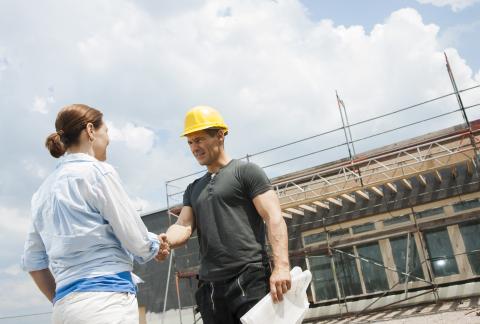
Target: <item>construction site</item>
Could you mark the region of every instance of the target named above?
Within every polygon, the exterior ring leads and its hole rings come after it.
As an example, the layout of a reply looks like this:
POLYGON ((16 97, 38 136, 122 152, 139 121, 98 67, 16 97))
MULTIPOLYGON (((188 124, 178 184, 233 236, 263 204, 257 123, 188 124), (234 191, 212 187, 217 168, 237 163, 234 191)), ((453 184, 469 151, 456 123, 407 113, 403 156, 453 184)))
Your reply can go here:
MULTIPOLYGON (((364 120, 349 122, 346 104, 336 95, 342 126, 312 136, 243 157, 262 166, 271 177, 271 181, 279 199, 288 229, 290 264, 311 271, 313 278, 307 294, 310 305, 303 323, 480 323, 480 184, 479 168, 480 120, 468 117, 480 107, 480 100, 464 104, 463 96, 480 98, 480 85, 458 88, 447 60, 447 70, 453 89, 450 93, 364 120), (339 144, 311 148, 309 152, 264 164, 262 157, 273 152, 327 136, 337 137, 339 144), (357 138, 353 137, 355 127, 382 122, 401 113, 411 113, 415 118, 404 124, 390 124, 389 128, 357 138), (420 134, 378 146, 378 138, 401 132, 408 135, 413 127, 422 130, 420 134), (427 114, 427 105, 444 103, 450 105, 446 112, 427 114), (369 149, 359 152, 358 144, 369 142, 369 149), (283 166, 293 162, 293 171, 285 172, 283 166), (275 172, 267 172, 274 167, 281 167, 275 172)), ((199 260, 198 241, 194 233, 186 245, 175 250, 165 262, 136 265, 135 272, 145 281, 139 288, 138 299, 142 323, 202 323, 194 298, 199 260)), ((203 171, 166 182, 167 205, 165 209, 145 214, 141 217, 151 232, 163 232, 177 219, 180 210, 183 192, 188 184, 202 175, 203 171)))

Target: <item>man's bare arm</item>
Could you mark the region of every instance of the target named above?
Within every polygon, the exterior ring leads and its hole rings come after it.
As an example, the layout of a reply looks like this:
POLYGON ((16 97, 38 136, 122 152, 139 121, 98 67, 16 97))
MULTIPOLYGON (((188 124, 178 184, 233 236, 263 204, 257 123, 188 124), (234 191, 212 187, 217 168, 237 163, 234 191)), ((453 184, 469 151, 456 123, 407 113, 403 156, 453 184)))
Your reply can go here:
POLYGON ((277 196, 272 189, 255 197, 253 202, 258 212, 265 222, 267 227, 268 238, 272 248, 274 267, 270 280, 270 292, 274 302, 283 301, 283 296, 291 287, 290 265, 288 255, 288 236, 286 224, 282 216, 279 201, 277 196))
POLYGON ((193 213, 193 209, 189 206, 184 206, 181 211, 176 223, 170 226, 165 234, 160 234, 159 237, 161 241, 161 249, 164 253, 159 253, 156 258, 157 261, 161 261, 165 259, 168 254, 166 250, 170 251, 170 248, 176 248, 181 246, 185 244, 188 240, 195 229, 195 221, 193 213))

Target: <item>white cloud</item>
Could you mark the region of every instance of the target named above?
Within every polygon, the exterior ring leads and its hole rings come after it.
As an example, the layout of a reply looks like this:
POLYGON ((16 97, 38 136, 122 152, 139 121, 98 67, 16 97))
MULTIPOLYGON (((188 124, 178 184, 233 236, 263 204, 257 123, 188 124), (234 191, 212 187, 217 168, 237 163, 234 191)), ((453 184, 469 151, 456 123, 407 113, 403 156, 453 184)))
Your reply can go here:
MULTIPOLYGON (((445 48, 439 38, 439 26, 424 23, 419 13, 412 9, 397 10, 369 31, 360 26, 339 26, 332 20, 312 21, 297 0, 265 1, 229 1, 213 0, 171 11, 163 11, 164 7, 146 10, 138 2, 101 0, 94 10, 88 2, 74 7, 80 18, 66 23, 63 15, 53 16, 45 26, 42 16, 35 16, 33 22, 46 28, 44 39, 46 46, 37 50, 48 58, 53 45, 61 57, 50 69, 41 86, 48 88, 51 83, 56 84, 56 101, 62 104, 80 101, 99 105, 106 117, 117 122, 109 123, 112 145, 109 149, 109 161, 121 167, 121 176, 126 179, 133 194, 149 201, 154 208, 164 204, 164 198, 155 194, 165 180, 200 168, 190 156, 185 142, 177 136, 181 132, 184 111, 197 104, 208 104, 220 109, 231 129, 226 143, 231 156, 240 156, 340 126, 340 119, 334 98, 337 89, 348 108, 350 121, 355 122, 371 116, 450 92, 452 88, 445 70, 443 51, 448 53, 459 87, 470 86, 474 81, 473 72, 454 48, 445 48), (48 43, 51 39, 69 39, 69 42, 48 43), (136 121, 122 125, 118 120, 136 121), (53 28, 58 25, 69 26, 64 29, 53 28)), ((383 130, 393 122, 397 125, 421 116, 432 115, 449 110, 456 101, 444 100, 407 114, 396 115, 394 119, 353 129, 354 137, 366 136, 374 130, 383 130)), ((265 164, 341 142, 341 135, 330 139, 296 146, 294 150, 256 157, 252 161, 265 164)), ((423 126, 396 136, 384 136, 375 141, 359 143, 358 151, 388 143, 396 139, 425 132, 423 126)), ((330 161, 345 154, 343 148, 339 154, 329 152, 316 156, 312 164, 330 161)), ((462 120, 454 118, 432 121, 430 131, 462 120)), ((64 5, 52 2, 47 6, 63 13, 64 5)), ((51 115, 45 130, 37 136, 42 138, 52 129, 51 115)), ((304 167, 303 160, 291 168, 304 167)), ((46 75, 41 68, 35 75, 46 75)), ((39 60, 34 68, 41 67, 43 63, 39 60)))
POLYGON ((144 199, 137 197, 131 197, 131 200, 135 208, 139 213, 143 213, 152 209, 151 204, 150 202, 144 199))
POLYGON ((449 6, 450 6, 453 11, 456 12, 460 11, 466 8, 467 7, 471 6, 480 1, 480 0, 416 0, 420 3, 425 4, 431 4, 438 7, 449 6))
POLYGON ((26 171, 31 175, 35 177, 40 179, 44 179, 48 174, 48 171, 42 166, 41 166, 39 162, 34 160, 28 159, 24 159, 23 161, 22 159, 22 164, 26 171))
POLYGON ((19 275, 23 271, 20 267, 19 264, 12 264, 12 265, 5 267, 7 268, 0 269, 0 273, 2 273, 9 276, 15 276, 19 275))
POLYGON ((0 45, 0 82, 2 79, 2 74, 10 68, 12 64, 10 59, 8 56, 6 49, 4 48, 0 45))
MULTIPOLYGON (((164 141, 171 142, 170 147, 161 147, 162 158, 177 150, 190 159, 185 143, 177 137, 181 130, 183 114, 188 108, 197 104, 211 104, 220 110, 232 128, 226 144, 233 156, 239 156, 339 126, 340 120, 335 105, 335 89, 346 102, 351 122, 449 92, 451 87, 444 65, 443 52, 445 48, 439 40, 439 27, 433 24, 425 24, 418 12, 412 9, 398 10, 367 32, 362 26, 337 26, 334 21, 311 21, 299 1, 285 0, 276 2, 240 1, 209 1, 166 14, 162 11, 161 19, 134 2, 102 0, 94 11, 87 2, 75 8, 83 19, 81 24, 75 20, 65 25, 61 15, 52 17, 45 31, 44 41, 65 39, 69 41, 38 48, 39 54, 46 53, 55 45, 61 58, 55 66, 51 66, 42 86, 57 85, 56 101, 64 104, 80 100, 95 104, 100 102, 106 116, 115 120, 134 120, 135 124, 114 124, 110 131, 112 142, 118 142, 132 150, 143 153, 155 151, 164 141), (53 28, 51 24, 69 27, 65 29, 53 28)), ((455 49, 447 49, 460 87, 469 86, 474 81, 473 72, 455 49)), ((126 178, 137 168, 138 158, 122 156, 126 178)), ((162 170, 167 174, 180 172, 174 163, 162 170)), ((42 111, 49 110, 46 95, 39 100, 42 111)), ((359 136, 376 127, 354 129, 354 135, 359 136)), ((60 12, 65 8, 53 1, 49 6, 60 12)), ((438 111, 445 111, 451 106, 443 100, 438 111)), ((35 16, 33 22, 43 26, 42 16, 35 16)), ((425 113, 435 113, 435 107, 429 106, 425 113)), ((335 157, 326 154, 321 157, 327 160, 335 157)), ((397 122, 405 119, 412 116, 399 116, 397 122)), ((34 75, 47 74, 41 70, 34 75)), ((40 60, 34 67, 43 66, 40 60)))
POLYGON ((4 207, 0 206, 0 233, 6 233, 20 235, 22 240, 26 237, 27 232, 30 225, 29 213, 25 210, 23 210, 16 208, 12 208, 4 207))
POLYGON ((9 64, 9 62, 7 58, 5 57, 1 57, 0 55, 0 73, 4 71, 8 68, 9 64))
POLYGON ((48 94, 49 95, 43 96, 35 96, 34 98, 32 111, 37 112, 43 114, 48 114, 48 113, 52 107, 52 105, 56 102, 54 94, 55 90, 53 86, 49 86, 47 90, 48 94))
MULTIPOLYGON (((48 312, 52 310, 52 306, 35 285, 32 279, 23 271, 14 276, 10 276, 0 279, 0 299, 3 301, 0 304, 0 311, 2 315, 28 314, 44 312, 48 312)), ((40 317, 32 317, 32 323, 47 322, 50 316, 44 316, 40 317)))
POLYGON ((155 139, 155 135, 153 131, 144 127, 136 126, 132 123, 128 123, 124 126, 120 128, 116 127, 113 122, 107 122, 109 133, 110 140, 115 141, 119 141, 124 142, 126 146, 130 149, 146 153, 150 152, 154 145, 155 139))
POLYGON ((35 96, 33 104, 33 111, 38 112, 42 114, 47 114, 49 110, 47 108, 47 99, 43 97, 39 96, 35 96))
MULTIPOLYGON (((0 254, 0 301, 0 314, 4 315, 10 315, 32 313, 47 311, 51 310, 51 306, 35 285, 30 277, 20 267, 20 259, 23 249, 23 245, 30 223, 29 214, 27 209, 23 209, 0 206, 0 243, 2 247, 0 254)), ((35 318, 40 322, 45 318, 35 318)))

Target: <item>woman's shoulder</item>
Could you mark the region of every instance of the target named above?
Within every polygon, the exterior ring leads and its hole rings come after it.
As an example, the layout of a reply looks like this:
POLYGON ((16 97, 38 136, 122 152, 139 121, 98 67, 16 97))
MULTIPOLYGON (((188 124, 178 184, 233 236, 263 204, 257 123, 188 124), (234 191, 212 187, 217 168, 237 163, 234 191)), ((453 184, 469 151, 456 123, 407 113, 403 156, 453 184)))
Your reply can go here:
POLYGON ((117 175, 116 169, 110 164, 106 162, 98 161, 94 161, 93 164, 94 168, 102 175, 104 176, 110 173, 117 175))

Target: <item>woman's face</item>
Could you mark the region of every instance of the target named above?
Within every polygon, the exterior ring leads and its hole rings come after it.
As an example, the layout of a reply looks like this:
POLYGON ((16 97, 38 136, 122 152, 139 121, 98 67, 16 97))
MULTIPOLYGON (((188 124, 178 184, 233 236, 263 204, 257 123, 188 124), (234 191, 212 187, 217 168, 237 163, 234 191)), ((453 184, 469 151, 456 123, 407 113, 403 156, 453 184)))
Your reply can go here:
POLYGON ((102 123, 101 127, 98 127, 100 128, 94 130, 94 140, 92 144, 93 146, 93 150, 95 158, 100 161, 105 161, 107 157, 106 150, 109 143, 108 129, 105 123, 102 123))

